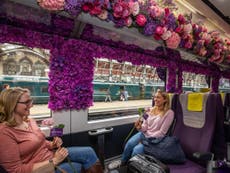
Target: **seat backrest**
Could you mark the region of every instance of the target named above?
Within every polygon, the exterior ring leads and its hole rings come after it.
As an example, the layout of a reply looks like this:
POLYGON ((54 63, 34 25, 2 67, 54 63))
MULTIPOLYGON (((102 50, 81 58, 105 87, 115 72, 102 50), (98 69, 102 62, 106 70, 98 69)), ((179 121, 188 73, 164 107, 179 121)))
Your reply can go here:
POLYGON ((214 130, 215 129, 216 117, 216 103, 216 98, 214 94, 204 93, 202 93, 203 102, 202 111, 188 111, 188 94, 191 94, 189 93, 185 94, 180 94, 178 100, 175 104, 176 108, 174 109, 176 121, 175 129, 174 130, 173 135, 177 136, 180 140, 181 145, 187 157, 187 158, 192 159, 193 157, 192 156, 194 152, 209 152, 211 148, 214 130))
POLYGON ((225 120, 229 122, 230 122, 230 93, 226 93, 224 96, 224 106, 225 120))
POLYGON ((224 127, 225 115, 224 108, 221 95, 219 94, 215 94, 216 96, 216 123, 215 127, 213 143, 212 142, 212 147, 211 151, 213 152, 215 156, 215 160, 222 160, 227 157, 227 148, 225 140, 225 132, 224 127))

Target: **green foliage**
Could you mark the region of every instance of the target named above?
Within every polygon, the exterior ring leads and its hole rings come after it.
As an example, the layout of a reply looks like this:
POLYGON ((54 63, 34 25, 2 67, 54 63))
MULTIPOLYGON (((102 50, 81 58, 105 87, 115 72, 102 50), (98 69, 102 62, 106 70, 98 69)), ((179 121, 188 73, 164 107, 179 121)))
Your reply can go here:
POLYGON ((138 113, 141 117, 142 116, 144 112, 144 108, 138 108, 138 113))
POLYGON ((64 129, 65 125, 63 124, 58 124, 60 125, 56 125, 55 128, 57 128, 64 129))

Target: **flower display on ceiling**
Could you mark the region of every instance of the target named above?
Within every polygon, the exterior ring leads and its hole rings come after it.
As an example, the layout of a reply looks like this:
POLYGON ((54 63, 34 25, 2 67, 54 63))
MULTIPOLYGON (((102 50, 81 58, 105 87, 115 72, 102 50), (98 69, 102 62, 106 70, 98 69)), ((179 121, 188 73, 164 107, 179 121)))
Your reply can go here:
MULTIPOLYGON (((175 16, 173 12, 166 6, 160 6, 156 1, 152 0, 144 1, 146 0, 37 0, 38 4, 43 8, 52 11, 64 10, 72 16, 78 16, 82 12, 87 13, 104 21, 112 21, 116 27, 136 27, 143 35, 151 37, 156 40, 162 40, 167 47, 174 49, 180 47, 207 59, 208 61, 220 64, 221 63, 230 64, 230 40, 221 38, 219 33, 215 31, 208 31, 205 26, 191 22, 191 15, 181 15, 175 16)), ((173 0, 164 0, 164 2, 170 4, 173 0)))

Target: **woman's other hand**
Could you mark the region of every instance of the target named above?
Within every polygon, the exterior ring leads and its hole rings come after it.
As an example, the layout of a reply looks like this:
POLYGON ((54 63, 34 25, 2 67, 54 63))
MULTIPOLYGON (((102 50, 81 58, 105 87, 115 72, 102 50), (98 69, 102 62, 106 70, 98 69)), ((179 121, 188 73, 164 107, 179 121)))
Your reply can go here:
POLYGON ((134 124, 136 129, 139 130, 141 129, 141 126, 143 122, 141 118, 140 118, 134 123, 136 124, 134 124))
POLYGON ((62 147, 60 148, 58 148, 54 154, 53 162, 55 166, 61 163, 68 155, 68 150, 66 148, 62 147))
POLYGON ((54 137, 53 141, 52 142, 52 147, 53 149, 61 147, 63 143, 62 139, 59 137, 54 137))

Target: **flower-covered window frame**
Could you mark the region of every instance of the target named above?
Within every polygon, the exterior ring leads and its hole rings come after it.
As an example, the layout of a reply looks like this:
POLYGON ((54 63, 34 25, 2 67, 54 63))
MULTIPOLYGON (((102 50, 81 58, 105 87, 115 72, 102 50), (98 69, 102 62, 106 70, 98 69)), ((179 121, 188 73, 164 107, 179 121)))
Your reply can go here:
POLYGON ((50 97, 48 106, 52 111, 65 110, 77 110, 86 109, 93 105, 93 80, 94 66, 93 59, 96 57, 106 57, 109 59, 114 59, 120 62, 127 61, 135 65, 140 65, 144 64, 156 67, 168 67, 168 77, 166 91, 181 93, 182 87, 182 74, 176 74, 175 69, 179 72, 182 70, 191 71, 200 71, 207 74, 214 74, 210 70, 198 66, 194 63, 182 63, 178 51, 174 51, 171 49, 167 49, 167 53, 166 55, 162 48, 159 48, 154 51, 144 50, 134 45, 126 45, 122 42, 116 43, 109 40, 105 40, 98 38, 92 42, 91 41, 96 38, 87 39, 83 40, 69 39, 53 34, 49 34, 38 32, 23 28, 15 27, 3 24, 0 27, 0 43, 18 43, 32 48, 33 47, 49 49, 51 54, 50 60, 49 85, 49 91, 50 97), (178 75, 178 86, 175 87, 176 76, 178 75))

